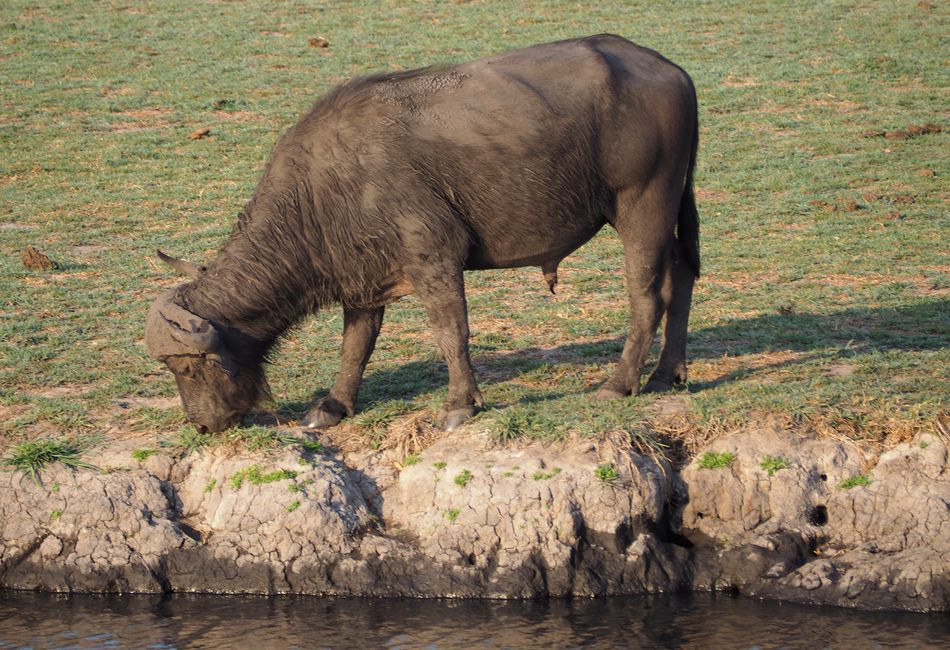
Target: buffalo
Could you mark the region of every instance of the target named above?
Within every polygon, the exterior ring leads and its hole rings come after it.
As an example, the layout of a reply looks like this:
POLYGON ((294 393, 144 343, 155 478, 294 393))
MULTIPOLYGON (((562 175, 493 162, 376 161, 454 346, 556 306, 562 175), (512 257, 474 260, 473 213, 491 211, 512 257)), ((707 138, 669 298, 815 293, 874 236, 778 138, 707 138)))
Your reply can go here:
POLYGON ((146 342, 151 355, 167 364, 175 377, 187 416, 200 431, 220 431, 240 421, 268 391, 263 365, 278 338, 307 314, 338 303, 344 312, 341 368, 327 396, 314 405, 301 424, 315 429, 331 426, 354 413, 363 373, 381 327, 386 305, 414 292, 421 300, 449 371, 449 390, 436 424, 449 431, 463 423, 483 403, 471 366, 463 271, 538 265, 553 292, 559 262, 609 223, 622 239, 631 321, 619 365, 594 397, 617 398, 641 392, 641 373, 662 315, 666 314, 660 360, 642 391, 661 391, 686 380, 686 336, 693 284, 699 273, 699 222, 692 188, 698 142, 697 102, 693 82, 683 70, 655 52, 614 35, 605 34, 535 46, 466 63, 370 76, 346 82, 324 96, 277 142, 253 196, 240 213, 227 243, 206 267, 159 254, 164 261, 193 279, 165 293, 153 303, 146 321, 146 342))

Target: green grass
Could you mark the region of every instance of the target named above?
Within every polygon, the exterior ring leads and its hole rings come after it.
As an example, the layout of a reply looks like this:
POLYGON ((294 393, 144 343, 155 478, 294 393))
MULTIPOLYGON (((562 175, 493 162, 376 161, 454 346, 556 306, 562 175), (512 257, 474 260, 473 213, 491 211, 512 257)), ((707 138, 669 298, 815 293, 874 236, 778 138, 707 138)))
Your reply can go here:
POLYGON ((286 506, 287 513, 288 512, 293 512, 299 508, 301 504, 300 500, 295 500, 286 506))
POLYGON ((39 485, 41 471, 51 464, 56 463, 62 464, 73 469, 80 469, 99 470, 96 466, 82 460, 81 455, 89 445, 74 440, 64 439, 41 439, 22 442, 12 447, 9 456, 0 459, 0 466, 7 466, 29 475, 39 485))
POLYGON ((420 454, 410 454, 403 459, 402 464, 405 467, 413 466, 419 463, 421 459, 420 454))
POLYGON ((849 490, 855 487, 866 487, 872 483, 872 479, 866 475, 858 474, 860 475, 855 475, 844 480, 839 483, 839 487, 846 490, 849 490))
POLYGON ((460 513, 460 510, 456 508, 452 509, 446 510, 446 518, 450 521, 448 522, 454 523, 457 519, 460 513))
MULTIPOLYGON (((0 416, 0 449, 43 436, 126 430, 163 435, 186 430, 174 383, 140 343, 148 303, 180 279, 151 259, 156 247, 196 261, 207 261, 223 243, 279 135, 324 91, 354 75, 469 59, 525 45, 608 30, 660 51, 691 73, 699 94, 702 144, 696 175, 703 234, 704 275, 696 287, 690 338, 690 385, 679 394, 696 426, 722 429, 766 411, 873 446, 926 431, 949 409, 950 269, 948 204, 950 75, 944 61, 948 16, 942 4, 927 10, 912 2, 779 2, 586 3, 539 1, 520 3, 338 3, 318 16, 291 3, 41 3, 8 0, 0 5, 0 217, 0 416), (17 253, 35 244, 62 265, 54 272, 23 269, 17 253), (930 122, 944 130, 895 141, 875 134, 930 122), (332 43, 320 51, 307 45, 318 32, 332 43), (212 129, 207 139, 187 139, 199 126, 212 129)), ((656 395, 591 405, 588 396, 611 372, 622 348, 628 318, 619 241, 607 230, 563 262, 558 295, 550 298, 537 268, 467 274, 473 359, 489 409, 477 419, 499 443, 623 431, 651 449, 664 450, 649 428, 656 395)), ((382 429, 411 412, 436 408, 445 395, 446 371, 436 356, 420 301, 411 297, 391 306, 358 403, 368 445, 378 444, 382 429)), ((337 308, 310 317, 281 344, 269 376, 279 418, 296 417, 331 385, 337 365, 342 319, 337 308)), ((177 435, 188 452, 215 442, 192 431, 177 435)), ((238 433, 239 443, 269 447, 275 436, 238 433)))
POLYGON ((217 483, 217 479, 211 478, 205 485, 203 489, 204 493, 209 493, 213 491, 217 483))
POLYGON ((290 480, 297 476, 297 472, 282 469, 271 472, 265 473, 260 465, 253 465, 235 472, 228 480, 228 485, 233 489, 237 490, 241 488, 245 481, 253 485, 260 485, 283 480, 290 480))
POLYGON ((760 467, 767 472, 769 476, 773 476, 778 471, 782 469, 787 469, 789 466, 788 460, 782 457, 767 455, 761 460, 760 467))
POLYGON ((611 463, 606 464, 602 464, 596 467, 594 471, 594 474, 597 479, 605 483, 614 483, 620 479, 620 474, 616 467, 611 463))
POLYGON ((154 449, 145 448, 133 450, 131 453, 132 458, 138 462, 142 462, 153 455, 158 451, 154 449))
POLYGON ((453 480, 455 484, 461 487, 465 487, 471 480, 474 476, 469 470, 463 469, 460 473, 455 476, 453 480))
POLYGON ((532 480, 538 481, 543 480, 549 480, 555 477, 561 473, 561 468, 556 467, 551 470, 552 471, 546 472, 539 470, 532 474, 532 480))
POLYGON ((737 457, 731 452, 724 452, 720 453, 712 452, 705 452, 702 457, 698 460, 698 464, 701 469, 721 469, 730 467, 737 457))
POLYGON ((432 464, 435 469, 440 470, 444 469, 447 465, 445 462, 439 461, 432 464))

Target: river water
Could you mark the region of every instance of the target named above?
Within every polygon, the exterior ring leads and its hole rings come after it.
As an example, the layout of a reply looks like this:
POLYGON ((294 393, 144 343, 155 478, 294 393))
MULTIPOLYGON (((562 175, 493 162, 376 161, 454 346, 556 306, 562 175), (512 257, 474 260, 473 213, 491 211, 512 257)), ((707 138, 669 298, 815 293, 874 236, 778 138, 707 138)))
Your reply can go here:
POLYGON ((246 650, 273 648, 695 648, 714 650, 721 648, 950 648, 950 615, 870 612, 760 601, 713 594, 528 602, 385 599, 334 599, 311 597, 270 597, 175 595, 171 596, 72 596, 0 591, 0 648, 238 648, 246 650))

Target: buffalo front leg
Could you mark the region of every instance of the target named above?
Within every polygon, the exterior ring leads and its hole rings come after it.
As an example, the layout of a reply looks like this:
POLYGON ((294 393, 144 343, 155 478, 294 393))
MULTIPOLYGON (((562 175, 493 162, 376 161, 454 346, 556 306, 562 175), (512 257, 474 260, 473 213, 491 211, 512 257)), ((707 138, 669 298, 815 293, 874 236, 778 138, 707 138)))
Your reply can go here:
POLYGON ((435 340, 447 363, 449 375, 449 390, 441 411, 436 419, 436 426, 449 432, 459 426, 474 414, 476 406, 483 406, 483 398, 476 384, 469 353, 469 329, 462 271, 460 267, 449 269, 417 269, 411 278, 415 291, 425 305, 435 340))
POLYGON ((301 423, 308 428, 325 428, 339 423, 343 418, 354 414, 357 397, 366 365, 375 347, 376 340, 380 330, 384 313, 384 307, 369 309, 344 309, 344 325, 341 358, 341 368, 328 395, 313 407, 301 423))

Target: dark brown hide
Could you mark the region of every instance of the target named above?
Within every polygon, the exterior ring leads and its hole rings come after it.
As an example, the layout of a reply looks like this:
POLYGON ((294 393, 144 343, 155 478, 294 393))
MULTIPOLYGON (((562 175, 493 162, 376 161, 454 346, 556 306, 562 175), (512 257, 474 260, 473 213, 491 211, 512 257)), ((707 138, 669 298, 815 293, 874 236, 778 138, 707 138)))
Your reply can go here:
MULTIPOLYGON (((344 84, 325 97, 278 141, 255 193, 242 212, 224 249, 194 281, 179 287, 172 302, 213 324, 237 365, 236 377, 255 377, 267 352, 279 336, 306 314, 336 302, 344 309, 343 366, 327 398, 313 408, 306 422, 312 426, 330 426, 354 410, 363 370, 376 342, 386 304, 413 291, 421 298, 449 370, 449 389, 440 420, 449 429, 465 420, 481 402, 469 359, 463 270, 539 265, 553 291, 558 262, 609 223, 623 240, 631 317, 631 329, 616 371, 596 397, 616 397, 638 392, 647 352, 662 315, 667 315, 660 361, 644 390, 663 390, 686 377, 686 332, 693 282, 699 271, 699 227, 691 184, 698 137, 696 100, 692 82, 682 70, 654 52, 609 34, 533 47, 464 64, 368 77, 344 84)), ((199 372, 184 401, 209 404, 191 419, 210 429, 233 419, 235 408, 220 383, 199 372)), ((181 365, 165 357, 180 380, 181 365)))

